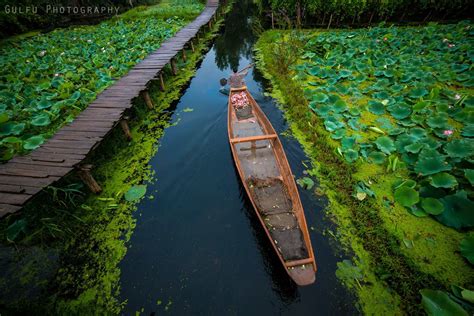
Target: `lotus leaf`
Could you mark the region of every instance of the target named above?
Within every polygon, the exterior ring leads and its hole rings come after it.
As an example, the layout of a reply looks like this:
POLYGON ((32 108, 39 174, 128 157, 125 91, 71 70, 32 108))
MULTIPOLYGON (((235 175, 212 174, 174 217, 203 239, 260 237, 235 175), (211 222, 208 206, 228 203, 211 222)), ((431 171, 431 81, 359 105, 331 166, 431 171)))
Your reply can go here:
POLYGON ((393 129, 393 127, 389 119, 388 119, 384 117, 380 117, 375 121, 380 124, 380 127, 384 129, 389 130, 393 129))
POLYGON ((410 153, 418 153, 424 146, 424 144, 422 143, 414 143, 409 145, 408 145, 404 147, 405 150, 410 153))
POLYGON ((22 232, 25 233, 26 231, 27 223, 25 219, 19 219, 7 227, 6 232, 6 237, 9 242, 14 242, 22 232))
POLYGON ((417 87, 419 88, 412 89, 409 94, 410 97, 416 99, 420 98, 428 94, 429 93, 426 89, 422 87, 417 87))
POLYGON ((347 106, 345 102, 342 100, 337 100, 333 105, 332 109, 337 113, 341 113, 347 110, 347 106))
POLYGON ((445 152, 451 157, 455 157, 464 158, 474 155, 474 144, 470 141, 462 139, 456 139, 447 143, 444 147, 445 152))
POLYGON ((463 82, 468 80, 472 78, 468 73, 462 73, 456 76, 456 80, 459 82, 463 82))
POLYGON ((37 104, 36 108, 40 110, 50 108, 52 106, 52 102, 51 101, 46 99, 47 98, 42 98, 37 104))
POLYGON ((331 108, 329 105, 323 104, 322 105, 314 102, 311 102, 309 105, 310 108, 321 117, 326 118, 331 110, 331 108))
POLYGON ((358 119, 356 118, 350 118, 352 119, 348 120, 348 124, 351 129, 357 131, 360 129, 360 125, 358 119))
POLYGON ((124 196, 126 201, 132 202, 136 201, 140 199, 146 194, 147 186, 145 185, 134 185, 126 192, 124 196))
POLYGON ((417 191, 412 188, 406 186, 402 186, 395 190, 394 197, 397 202, 406 207, 409 207, 418 203, 419 201, 419 195, 417 191))
POLYGON ((308 68, 308 72, 310 75, 317 76, 321 73, 321 68, 314 66, 309 69, 308 68))
POLYGON ((455 177, 447 173, 443 172, 436 174, 431 177, 430 182, 433 187, 440 188, 451 188, 455 187, 458 183, 455 177))
POLYGON ((376 151, 374 151, 370 153, 369 156, 368 156, 371 161, 376 164, 382 164, 386 161, 386 157, 383 153, 376 151))
POLYGON ((448 118, 447 117, 440 114, 437 115, 433 116, 432 116, 427 119, 427 124, 432 128, 442 128, 446 127, 448 122, 448 118))
POLYGON ((415 165, 415 169, 414 167, 415 172, 424 176, 429 175, 435 174, 444 171, 448 171, 452 169, 452 166, 450 165, 446 162, 444 157, 440 155, 441 156, 423 158, 419 159, 415 165))
POLYGON ((324 124, 327 130, 331 132, 344 127, 345 125, 343 122, 339 121, 336 117, 332 116, 329 116, 324 122, 324 124))
POLYGON ((471 124, 466 126, 462 129, 462 131, 461 135, 463 136, 470 137, 474 137, 474 125, 471 124))
POLYGON ((341 141, 342 149, 345 150, 350 149, 354 149, 358 146, 357 145, 356 137, 352 136, 350 137, 344 137, 341 141))
POLYGON ((441 214, 444 210, 444 205, 438 200, 434 198, 426 198, 422 199, 421 205, 424 211, 429 214, 433 215, 437 215, 441 214))
POLYGON ((334 132, 331 134, 331 138, 335 139, 339 139, 343 138, 346 134, 346 130, 345 128, 341 128, 339 129, 338 129, 334 132))
POLYGON ((311 178, 307 177, 302 177, 304 178, 297 179, 296 182, 304 189, 311 190, 314 186, 314 182, 311 178))
POLYGON ((25 124, 23 123, 5 122, 7 123, 0 124, 0 136, 19 135, 23 130, 25 126, 25 124))
POLYGON ((313 100, 313 101, 321 103, 326 102, 328 100, 328 96, 325 94, 321 92, 317 92, 319 93, 315 93, 312 98, 313 100))
POLYGON ((408 117, 412 112, 411 108, 409 106, 405 105, 396 105, 389 108, 389 111, 393 117, 399 120, 401 120, 408 117))
POLYGON ((471 210, 474 209, 474 202, 468 199, 467 195, 465 191, 461 190, 451 195, 445 197, 440 200, 444 205, 445 211, 439 215, 436 216, 436 219, 444 224, 444 225, 458 229, 466 227, 474 227, 474 212, 471 210))
POLYGON ((351 149, 349 149, 344 152, 344 157, 347 162, 351 163, 357 160, 359 156, 358 151, 351 149))
POLYGON ((461 253, 470 263, 474 265, 474 233, 470 232, 461 242, 460 245, 460 249, 461 253))
POLYGON ((50 120, 50 116, 46 113, 42 113, 37 115, 32 119, 31 124, 35 126, 46 126, 50 125, 51 121, 50 120))
POLYGON ((468 69, 469 69, 469 65, 465 64, 453 64, 452 66, 452 70, 458 73, 460 73, 468 69))
POLYGON ((420 291, 422 298, 422 305, 426 313, 430 316, 446 316, 450 315, 455 316, 467 316, 468 314, 460 305, 455 302, 444 292, 437 290, 424 289, 420 291))
POLYGON ((375 143, 378 149, 382 151, 383 153, 390 154, 396 149, 395 146, 395 145, 391 138, 386 136, 380 136, 375 142, 375 143))
POLYGON ((474 169, 465 169, 464 172, 465 177, 466 177, 471 185, 474 185, 474 169))
POLYGON ((359 109, 354 107, 353 107, 349 109, 349 113, 353 116, 360 116, 361 113, 359 109))
POLYGON ((339 73, 339 78, 345 78, 349 77, 352 73, 350 70, 344 69, 342 70, 340 70, 339 73))
POLYGON ((380 99, 382 100, 390 98, 390 95, 385 91, 381 91, 379 92, 373 94, 373 95, 376 99, 380 99))
POLYGON ((32 150, 38 148, 44 141, 44 137, 40 135, 36 136, 33 136, 29 138, 24 142, 23 147, 24 149, 28 150, 32 150))
POLYGON ((372 100, 371 99, 368 103, 369 106, 368 107, 369 111, 377 115, 381 115, 385 113, 385 106, 380 102, 372 100))

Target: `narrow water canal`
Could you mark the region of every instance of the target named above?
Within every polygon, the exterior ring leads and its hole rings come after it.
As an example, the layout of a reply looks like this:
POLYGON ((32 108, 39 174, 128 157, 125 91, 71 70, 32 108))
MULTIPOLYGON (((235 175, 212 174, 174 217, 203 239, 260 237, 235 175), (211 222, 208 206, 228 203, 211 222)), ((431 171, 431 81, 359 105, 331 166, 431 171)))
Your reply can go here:
MULTIPOLYGON (((324 217, 323 204, 310 191, 300 190, 301 197, 311 234, 318 266, 317 283, 300 289, 290 280, 268 242, 242 187, 233 162, 227 136, 227 97, 219 93, 219 79, 229 75, 232 66, 242 67, 252 62, 252 46, 256 39, 253 33, 251 12, 256 12, 247 1, 236 2, 223 28, 176 107, 172 120, 178 124, 166 130, 157 153, 149 162, 156 174, 157 182, 148 185, 148 193, 154 195, 154 199, 144 199, 139 205, 136 214, 137 224, 130 242, 128 252, 121 264, 121 298, 128 301, 123 313, 128 315, 143 310, 142 315, 159 314, 166 310, 171 315, 270 315, 277 314, 308 315, 351 314, 355 312, 351 298, 337 280, 335 274, 337 258, 323 231, 331 225, 324 217), (182 111, 190 107, 193 111, 182 111)), ((264 95, 263 79, 255 70, 247 76, 246 81, 250 91, 279 133, 286 131, 288 127, 274 100, 264 95)), ((292 169, 297 178, 302 176, 305 168, 302 163, 307 158, 296 140, 290 137, 280 136, 292 169)))

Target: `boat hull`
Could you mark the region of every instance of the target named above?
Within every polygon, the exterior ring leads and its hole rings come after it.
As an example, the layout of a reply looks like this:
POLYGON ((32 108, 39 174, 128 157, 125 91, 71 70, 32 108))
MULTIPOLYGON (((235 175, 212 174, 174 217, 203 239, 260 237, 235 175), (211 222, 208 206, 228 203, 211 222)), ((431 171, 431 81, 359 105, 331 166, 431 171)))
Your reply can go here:
POLYGON ((288 274, 296 284, 302 286, 314 283, 317 268, 302 205, 299 196, 295 181, 282 146, 277 134, 264 113, 245 87, 238 89, 231 89, 228 105, 228 133, 232 154, 243 185, 252 204, 258 218, 278 257, 288 274), (241 100, 242 98, 247 100, 251 107, 237 108, 233 106, 232 101, 241 100))

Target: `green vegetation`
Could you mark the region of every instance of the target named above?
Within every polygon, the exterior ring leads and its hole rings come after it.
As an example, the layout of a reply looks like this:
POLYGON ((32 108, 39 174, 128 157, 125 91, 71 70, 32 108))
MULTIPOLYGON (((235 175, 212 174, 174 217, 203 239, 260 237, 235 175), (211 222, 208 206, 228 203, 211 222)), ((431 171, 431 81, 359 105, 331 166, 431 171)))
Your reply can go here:
MULTIPOLYGON (((314 169, 309 173, 317 176, 330 202, 328 213, 339 225, 338 236, 355 255, 355 266, 350 262, 340 263, 338 276, 358 292, 362 311, 368 314, 419 313, 421 298, 420 289, 448 290, 452 285, 470 287, 474 279, 473 267, 459 253, 461 240, 464 257, 469 258, 470 240, 461 228, 472 227, 472 184, 468 176, 472 169, 474 145, 469 131, 473 123, 472 56, 472 24, 463 22, 455 25, 430 25, 426 27, 382 27, 345 31, 269 31, 263 34, 257 45, 258 66, 274 86, 273 94, 282 103, 293 131, 313 161, 314 169)), ((473 307, 464 302, 462 307, 468 310, 473 307)))
POLYGON ((455 1, 445 0, 432 1, 428 0, 415 1, 411 0, 387 0, 383 1, 373 0, 333 0, 329 1, 313 0, 258 0, 257 3, 262 11, 271 11, 272 19, 276 19, 278 23, 285 25, 296 23, 299 27, 301 24, 314 25, 332 25, 369 23, 383 21, 418 21, 441 20, 453 18, 470 18, 469 14, 474 8, 473 3, 468 0, 459 0, 455 1))
POLYGON ((177 76, 172 76, 169 69, 165 70, 166 92, 159 92, 158 83, 151 84, 149 93, 156 108, 148 110, 143 99, 137 99, 132 109, 130 126, 133 139, 128 143, 120 129, 116 129, 88 159, 95 167, 92 173, 103 189, 100 195, 89 194, 74 175, 65 179, 56 187, 52 187, 26 206, 22 213, 10 216, 0 223, 2 243, 9 246, 12 253, 11 266, 0 282, 2 296, 0 312, 7 314, 23 313, 33 311, 43 314, 76 315, 103 314, 120 314, 123 302, 118 301, 120 271, 118 265, 126 253, 126 244, 134 230, 136 203, 142 198, 153 198, 153 192, 148 192, 144 183, 155 180, 147 162, 158 150, 158 141, 168 128, 173 128, 169 121, 172 111, 168 111, 174 101, 178 100, 184 87, 194 74, 195 68, 223 21, 221 18, 214 26, 213 31, 202 36, 195 53, 187 51, 187 61, 178 60, 177 66, 180 70, 177 76), (27 255, 37 248, 42 249, 34 256, 27 255), (24 291, 32 287, 35 291, 24 291))
POLYGON ((9 160, 16 154, 23 154, 38 147, 61 126, 70 121, 96 98, 97 94, 112 84, 116 78, 123 76, 128 70, 152 51, 157 49, 164 40, 168 38, 198 15, 204 6, 197 1, 188 1, 182 5, 176 0, 149 7, 140 7, 96 26, 87 26, 61 29, 45 34, 41 34, 22 40, 17 39, 5 40, 0 45, 0 115, 0 160, 9 160))
POLYGON ((15 1, 1 0, 0 5, 2 9, 0 12, 0 39, 13 34, 23 33, 30 30, 46 28, 50 30, 53 28, 74 24, 87 22, 91 23, 111 16, 117 14, 117 11, 122 12, 135 6, 156 4, 158 0, 115 0, 112 2, 108 0, 84 0, 80 2, 73 3, 66 0, 57 0, 53 2, 46 0, 19 0, 15 1), (90 7, 97 8, 98 12, 93 12, 81 14, 80 11, 72 11, 67 14, 55 13, 51 7, 69 7, 85 8, 90 7))

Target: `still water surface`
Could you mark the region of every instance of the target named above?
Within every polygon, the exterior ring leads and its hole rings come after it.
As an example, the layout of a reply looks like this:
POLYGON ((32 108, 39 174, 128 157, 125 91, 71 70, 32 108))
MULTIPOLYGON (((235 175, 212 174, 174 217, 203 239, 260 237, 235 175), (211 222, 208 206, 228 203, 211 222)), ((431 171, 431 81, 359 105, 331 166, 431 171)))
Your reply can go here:
MULTIPOLYGON (((190 84, 177 104, 172 119, 178 125, 168 128, 160 141, 159 150, 149 163, 156 174, 157 181, 148 185, 148 193, 153 195, 155 199, 144 199, 139 205, 136 214, 137 224, 130 242, 128 252, 121 264, 121 298, 128 301, 123 313, 128 315, 143 310, 143 315, 166 313, 176 315, 332 315, 355 314, 352 299, 335 277, 336 262, 341 261, 328 237, 323 235, 323 231, 332 225, 324 216, 324 201, 317 199, 312 192, 299 189, 315 252, 318 268, 316 284, 300 288, 292 283, 272 250, 247 198, 233 163, 227 136, 227 97, 219 93, 219 79, 230 74, 232 67, 242 68, 252 62, 252 46, 256 39, 252 31, 255 20, 251 13, 256 11, 248 2, 242 1, 235 4, 222 31, 203 60, 190 84), (185 108, 192 108, 193 112, 184 112, 185 108)), ((256 70, 249 72, 246 81, 249 90, 260 105, 279 134, 286 131, 288 126, 274 100, 264 95, 264 81, 256 70)), ((295 138, 280 136, 293 172, 297 178, 303 176, 304 164, 308 160, 295 138)))

